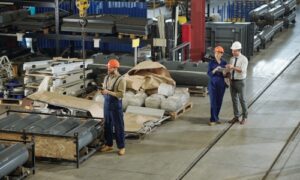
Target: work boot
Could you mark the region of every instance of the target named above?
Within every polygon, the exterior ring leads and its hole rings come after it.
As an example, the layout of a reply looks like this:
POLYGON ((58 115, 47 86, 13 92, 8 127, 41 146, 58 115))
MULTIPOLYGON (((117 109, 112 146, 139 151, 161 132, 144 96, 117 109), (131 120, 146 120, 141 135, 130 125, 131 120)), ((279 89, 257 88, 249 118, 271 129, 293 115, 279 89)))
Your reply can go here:
POLYGON ((230 123, 234 123, 239 122, 239 118, 237 117, 235 117, 231 120, 227 122, 230 123))
POLYGON ((122 156, 125 155, 125 148, 121 148, 120 150, 119 148, 118 155, 122 156))
POLYGON ((240 123, 242 125, 244 125, 245 124, 247 120, 246 120, 244 117, 240 123))
POLYGON ((213 126, 216 125, 216 122, 209 122, 208 124, 209 126, 213 126))
POLYGON ((113 150, 113 147, 105 145, 100 149, 100 152, 109 152, 113 150))
POLYGON ((216 124, 222 124, 222 122, 220 121, 216 121, 216 124))

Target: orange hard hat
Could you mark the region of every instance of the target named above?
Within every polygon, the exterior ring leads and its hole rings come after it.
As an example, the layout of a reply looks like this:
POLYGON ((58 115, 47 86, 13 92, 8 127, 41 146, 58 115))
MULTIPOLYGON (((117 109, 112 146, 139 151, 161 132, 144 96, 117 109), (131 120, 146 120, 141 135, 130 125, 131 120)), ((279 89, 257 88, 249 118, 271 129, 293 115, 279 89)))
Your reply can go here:
POLYGON ((214 50, 215 52, 224 53, 224 51, 223 47, 219 46, 218 46, 217 47, 216 46, 214 50))
POLYGON ((107 64, 107 67, 110 68, 119 68, 120 66, 120 64, 118 60, 116 59, 110 59, 107 64))

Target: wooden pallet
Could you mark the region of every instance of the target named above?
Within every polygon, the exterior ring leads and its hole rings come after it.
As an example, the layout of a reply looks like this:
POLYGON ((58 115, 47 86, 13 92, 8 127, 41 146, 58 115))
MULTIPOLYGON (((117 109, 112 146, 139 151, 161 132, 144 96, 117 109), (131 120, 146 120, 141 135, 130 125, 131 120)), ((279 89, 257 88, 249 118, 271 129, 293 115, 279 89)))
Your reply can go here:
POLYGON ((129 37, 131 39, 142 38, 143 40, 147 40, 148 39, 148 35, 142 35, 132 34, 122 33, 118 33, 118 38, 121 39, 125 37, 129 37))
POLYGON ((190 102, 188 103, 175 112, 166 112, 166 115, 169 115, 171 120, 175 120, 176 119, 182 115, 186 112, 192 109, 193 105, 193 104, 194 103, 190 102))
POLYGON ((208 93, 207 87, 202 87, 199 86, 195 87, 189 87, 189 92, 191 96, 206 97, 208 93))
POLYGON ((18 106, 22 105, 22 100, 18 99, 0 99, 0 105, 18 105, 18 106))

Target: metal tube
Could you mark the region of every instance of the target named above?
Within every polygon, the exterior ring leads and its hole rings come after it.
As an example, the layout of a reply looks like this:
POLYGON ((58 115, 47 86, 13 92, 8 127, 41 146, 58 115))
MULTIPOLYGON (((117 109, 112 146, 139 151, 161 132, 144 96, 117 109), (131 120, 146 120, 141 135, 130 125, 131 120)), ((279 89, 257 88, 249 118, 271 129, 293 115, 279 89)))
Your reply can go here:
POLYGON ((69 131, 75 128, 80 125, 80 120, 78 119, 69 118, 61 122, 56 125, 45 131, 45 133, 47 133, 55 135, 63 135, 69 131))
POLYGON ((29 157, 29 153, 27 149, 24 144, 18 143, 13 145, 12 145, 0 152, 0 178, 9 174, 13 171, 18 167, 23 165, 28 159, 29 157))
POLYGON ((90 143, 95 139, 96 139, 101 132, 101 129, 99 128, 97 129, 96 125, 100 123, 99 122, 94 120, 89 120, 89 121, 68 132, 66 135, 71 136, 75 136, 73 135, 78 134, 78 138, 79 138, 78 142, 78 146, 79 150, 90 143))
POLYGON ((33 115, 29 115, 22 119, 21 118, 16 121, 15 122, 4 127, 3 129, 7 130, 18 131, 23 130, 21 129, 25 128, 35 122, 41 120, 41 116, 34 114, 33 115))
POLYGON ((13 115, 8 115, 8 116, 2 119, 0 119, 0 129, 2 129, 2 128, 11 124, 20 119, 22 118, 20 116, 16 114, 11 114, 13 115))
POLYGON ((46 130, 60 122, 62 121, 60 120, 55 116, 48 116, 47 118, 43 119, 40 121, 38 121, 34 123, 27 127, 26 127, 25 131, 33 133, 42 133, 46 130))

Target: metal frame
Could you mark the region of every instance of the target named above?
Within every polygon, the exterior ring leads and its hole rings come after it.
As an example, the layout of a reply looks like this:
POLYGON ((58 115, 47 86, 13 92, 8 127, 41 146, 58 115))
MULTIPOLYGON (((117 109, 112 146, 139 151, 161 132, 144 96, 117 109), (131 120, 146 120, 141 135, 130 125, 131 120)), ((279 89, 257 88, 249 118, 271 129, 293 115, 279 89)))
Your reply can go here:
MULTIPOLYGON (((69 162, 73 162, 76 163, 76 167, 79 168, 80 163, 84 162, 86 160, 98 151, 101 147, 103 142, 101 142, 94 147, 90 147, 88 152, 85 156, 80 156, 79 142, 79 138, 78 133, 75 133, 74 136, 56 135, 50 134, 32 133, 23 131, 21 132, 6 130, 4 130, 0 129, 0 133, 18 134, 22 136, 22 139, 27 140, 30 136, 34 138, 35 136, 52 137, 59 137, 68 139, 72 139, 76 146, 76 160, 68 160, 53 158, 46 158, 40 157, 37 159, 44 160, 48 160, 46 161, 53 160, 69 162)), ((84 116, 61 115, 60 115, 45 113, 34 112, 22 111, 13 110, 9 110, 5 112, 8 116, 10 112, 19 113, 35 114, 48 115, 54 115, 62 117, 72 117, 81 118, 96 119, 101 120, 98 125, 103 127, 104 120, 103 122, 103 118, 95 118, 84 116)), ((99 137, 96 139, 100 139, 103 137, 99 137)))
POLYGON ((191 45, 190 47, 190 42, 187 42, 183 43, 177 46, 172 49, 171 48, 172 56, 172 60, 175 61, 176 61, 177 58, 179 62, 179 50, 181 52, 181 56, 180 54, 181 59, 180 61, 182 61, 189 60, 190 58, 190 51, 191 45))

